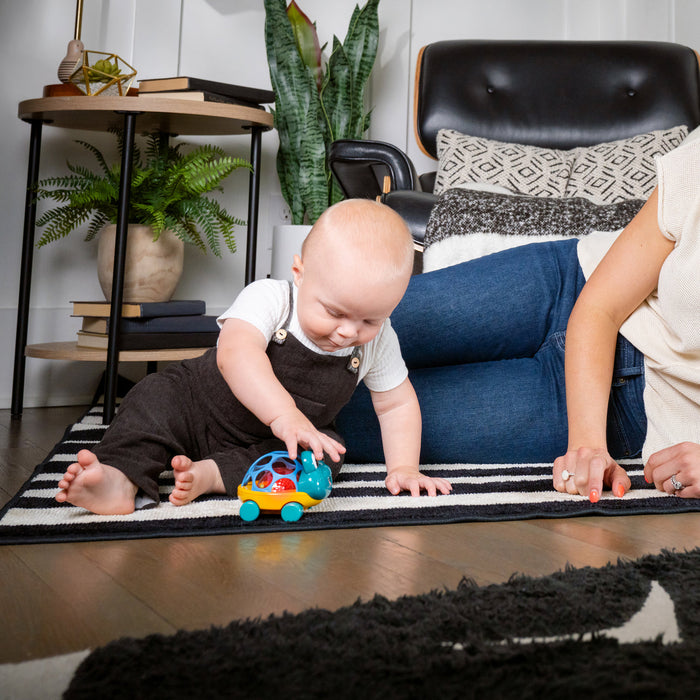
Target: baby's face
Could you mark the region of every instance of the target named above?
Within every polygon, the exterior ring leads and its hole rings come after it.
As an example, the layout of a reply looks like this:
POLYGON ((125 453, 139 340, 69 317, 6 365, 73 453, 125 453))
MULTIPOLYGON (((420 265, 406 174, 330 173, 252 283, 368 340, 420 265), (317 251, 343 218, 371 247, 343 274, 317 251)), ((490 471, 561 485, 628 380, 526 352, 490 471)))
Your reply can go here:
POLYGON ((344 348, 366 344, 376 336, 385 320, 389 317, 403 295, 406 285, 404 280, 399 279, 389 282, 378 280, 374 282, 360 281, 353 275, 338 275, 332 267, 315 266, 311 269, 307 269, 294 277, 299 289, 297 311, 300 324, 307 337, 322 350, 332 352, 344 348))

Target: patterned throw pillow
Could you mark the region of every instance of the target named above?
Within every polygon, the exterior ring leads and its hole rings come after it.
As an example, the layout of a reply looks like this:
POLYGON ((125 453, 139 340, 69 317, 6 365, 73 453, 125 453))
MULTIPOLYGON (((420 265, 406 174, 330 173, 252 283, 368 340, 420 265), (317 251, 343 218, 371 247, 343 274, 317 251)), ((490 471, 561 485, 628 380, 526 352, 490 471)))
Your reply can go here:
POLYGON ((583 197, 600 204, 616 203, 625 199, 648 198, 656 183, 654 156, 668 152, 679 145, 688 133, 686 126, 678 126, 667 130, 656 131, 613 142, 566 150, 551 149, 505 142, 462 134, 453 130, 440 130, 437 141, 439 162, 434 189, 434 194, 440 194, 446 190, 476 182, 485 182, 505 187, 513 193, 545 197, 583 197))
POLYGON ((656 131, 617 141, 573 149, 574 162, 566 189, 566 197, 582 197, 601 204, 615 203, 627 199, 648 198, 656 184, 655 156, 662 155, 679 146, 688 133, 687 126, 680 126, 665 130, 656 131))
POLYGON ((476 182, 484 182, 502 186, 515 193, 554 197, 564 197, 573 162, 569 152, 526 145, 503 142, 485 138, 466 135, 456 131, 443 129, 438 132, 437 149, 439 162, 433 194, 440 194, 445 190, 476 182))

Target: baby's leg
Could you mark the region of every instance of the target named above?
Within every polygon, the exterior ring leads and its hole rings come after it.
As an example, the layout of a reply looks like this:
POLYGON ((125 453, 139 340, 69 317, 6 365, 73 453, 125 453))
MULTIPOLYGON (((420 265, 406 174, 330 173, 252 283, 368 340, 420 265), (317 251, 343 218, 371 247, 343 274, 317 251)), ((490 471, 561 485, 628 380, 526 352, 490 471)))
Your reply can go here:
POLYGON ((118 469, 99 462, 95 454, 83 448, 77 455, 77 462, 70 465, 58 485, 60 489, 55 498, 60 503, 67 502, 100 515, 127 514, 134 511, 134 503, 137 487, 118 469))
POLYGON ((175 487, 169 497, 170 502, 174 505, 179 506, 189 503, 201 495, 207 493, 215 493, 222 494, 226 493, 220 471, 216 463, 212 458, 194 462, 185 455, 176 455, 171 461, 175 478, 175 487))

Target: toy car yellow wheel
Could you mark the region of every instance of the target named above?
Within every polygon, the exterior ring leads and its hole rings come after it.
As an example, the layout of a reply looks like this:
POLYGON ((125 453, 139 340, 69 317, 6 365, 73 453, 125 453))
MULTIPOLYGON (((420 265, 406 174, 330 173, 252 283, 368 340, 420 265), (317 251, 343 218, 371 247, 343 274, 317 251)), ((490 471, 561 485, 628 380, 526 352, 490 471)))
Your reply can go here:
POLYGON ((289 502, 282 507, 280 514, 282 519, 286 522, 295 522, 300 519, 304 511, 303 506, 297 502, 289 502))
POLYGON ((239 512, 240 517, 245 521, 251 521, 256 520, 260 513, 260 508, 255 502, 251 500, 246 500, 241 506, 239 512))

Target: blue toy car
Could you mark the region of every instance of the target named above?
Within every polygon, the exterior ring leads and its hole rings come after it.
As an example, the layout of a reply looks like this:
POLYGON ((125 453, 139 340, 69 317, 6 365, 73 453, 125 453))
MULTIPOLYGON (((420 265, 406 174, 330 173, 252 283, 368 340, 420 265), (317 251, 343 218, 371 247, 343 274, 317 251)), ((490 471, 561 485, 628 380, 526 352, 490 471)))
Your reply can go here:
POLYGON ((246 521, 253 521, 263 512, 279 512, 282 519, 286 522, 298 521, 306 508, 316 505, 330 494, 332 487, 332 476, 329 467, 323 462, 318 462, 311 451, 303 451, 298 460, 292 460, 286 451, 273 451, 262 456, 251 465, 238 488, 238 496, 242 503, 239 513, 241 518, 246 521))

